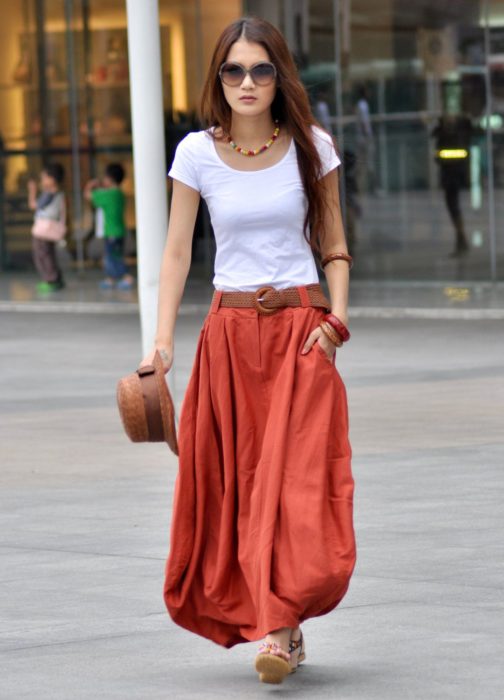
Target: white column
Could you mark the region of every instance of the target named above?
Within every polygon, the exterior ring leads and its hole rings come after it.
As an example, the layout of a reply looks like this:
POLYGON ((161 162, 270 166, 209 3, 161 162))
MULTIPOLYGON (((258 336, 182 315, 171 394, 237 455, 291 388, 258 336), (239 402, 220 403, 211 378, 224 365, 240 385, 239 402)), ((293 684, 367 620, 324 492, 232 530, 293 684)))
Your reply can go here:
POLYGON ((136 208, 138 271, 138 282, 143 354, 147 353, 153 345, 157 319, 157 301, 160 265, 168 222, 165 163, 161 55, 158 0, 127 0, 128 40, 133 140, 133 150, 136 208))

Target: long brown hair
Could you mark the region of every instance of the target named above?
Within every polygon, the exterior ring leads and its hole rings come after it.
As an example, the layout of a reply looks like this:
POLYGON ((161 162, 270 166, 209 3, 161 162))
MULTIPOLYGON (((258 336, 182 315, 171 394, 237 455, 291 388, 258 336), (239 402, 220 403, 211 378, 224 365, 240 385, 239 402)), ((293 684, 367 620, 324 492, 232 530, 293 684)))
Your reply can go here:
POLYGON ((225 62, 232 45, 240 39, 259 44, 266 50, 277 71, 277 91, 271 107, 272 117, 285 126, 294 139, 301 178, 308 203, 307 212, 304 223, 304 234, 314 252, 320 253, 320 241, 325 233, 323 229, 325 201, 324 189, 319 180, 322 172, 321 160, 313 140, 311 125, 318 125, 312 114, 306 91, 299 78, 297 69, 284 37, 272 24, 260 18, 252 16, 239 19, 225 28, 217 42, 203 89, 201 101, 201 116, 209 127, 220 127, 225 135, 229 135, 231 127, 231 109, 225 98, 219 75, 220 66, 225 62))

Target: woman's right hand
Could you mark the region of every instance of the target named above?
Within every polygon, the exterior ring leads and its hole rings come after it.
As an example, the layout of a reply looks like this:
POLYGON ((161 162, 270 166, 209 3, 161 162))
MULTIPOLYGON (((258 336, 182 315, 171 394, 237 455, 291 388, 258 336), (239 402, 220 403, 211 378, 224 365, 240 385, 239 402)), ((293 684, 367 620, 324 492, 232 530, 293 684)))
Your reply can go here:
POLYGON ((140 362, 139 367, 153 364, 154 358, 156 351, 159 353, 163 363, 165 373, 167 373, 171 367, 173 363, 173 346, 161 345, 156 345, 150 353, 140 362))

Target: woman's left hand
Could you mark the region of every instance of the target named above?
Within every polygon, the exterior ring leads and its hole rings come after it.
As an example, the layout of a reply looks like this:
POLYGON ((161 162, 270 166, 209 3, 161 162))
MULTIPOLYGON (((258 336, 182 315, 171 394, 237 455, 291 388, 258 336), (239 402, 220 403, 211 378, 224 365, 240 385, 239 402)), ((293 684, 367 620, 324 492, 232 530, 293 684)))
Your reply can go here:
POLYGON ((335 346, 324 333, 320 327, 316 327, 309 335, 302 349, 301 354, 307 354, 312 348, 312 347, 316 341, 326 354, 328 359, 332 361, 336 350, 335 346))

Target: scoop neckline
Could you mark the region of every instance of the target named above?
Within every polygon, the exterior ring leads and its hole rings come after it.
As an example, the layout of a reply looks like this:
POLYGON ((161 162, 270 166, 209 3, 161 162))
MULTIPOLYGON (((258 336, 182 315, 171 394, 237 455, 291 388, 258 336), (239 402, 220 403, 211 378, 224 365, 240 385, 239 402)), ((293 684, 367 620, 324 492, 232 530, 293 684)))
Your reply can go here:
POLYGON ((211 149, 217 160, 223 167, 234 173, 245 174, 263 173, 272 170, 282 164, 290 154, 294 143, 293 137, 291 137, 288 149, 282 158, 276 163, 267 167, 256 170, 240 170, 232 167, 225 163, 219 155, 216 148, 216 144, 211 134, 207 132, 208 136, 211 140, 211 149))

